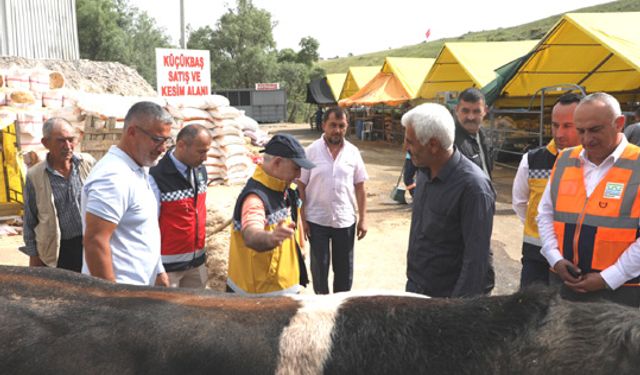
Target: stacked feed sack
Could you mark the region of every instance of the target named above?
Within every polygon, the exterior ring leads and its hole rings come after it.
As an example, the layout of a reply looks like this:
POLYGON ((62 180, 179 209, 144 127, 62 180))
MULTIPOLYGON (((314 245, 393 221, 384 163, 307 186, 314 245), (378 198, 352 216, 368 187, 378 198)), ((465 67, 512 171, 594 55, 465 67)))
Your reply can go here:
POLYGON ((43 122, 52 117, 62 117, 68 120, 77 128, 81 128, 80 124, 83 120, 83 116, 68 92, 64 88, 65 79, 62 73, 41 68, 27 69, 13 67, 0 72, 0 105, 0 109, 5 115, 15 111, 15 122, 20 132, 19 137, 21 151, 26 165, 30 167, 46 155, 46 150, 41 143, 43 122))
POLYGON ((227 278, 229 245, 230 237, 230 226, 232 222, 232 216, 237 198, 244 186, 238 185, 228 186, 224 185, 209 186, 207 193, 206 248, 207 257, 206 264, 208 271, 208 281, 207 286, 212 289, 224 292, 227 278))
POLYGON ((262 147, 267 143, 270 138, 267 132, 264 131, 259 128, 258 122, 248 116, 242 115, 237 118, 236 121, 239 125, 243 132, 244 136, 250 139, 252 145, 262 147))
POLYGON ((124 125, 124 119, 129 109, 136 103, 142 101, 147 101, 155 103, 162 107, 166 106, 166 101, 161 97, 124 96, 111 94, 103 94, 83 93, 76 97, 76 106, 80 109, 81 113, 87 116, 93 116, 97 120, 94 124, 94 128, 99 129, 105 126, 108 119, 111 118, 115 119, 115 128, 121 129, 124 125))
POLYGON ((46 149, 41 145, 42 127, 45 115, 42 106, 41 94, 44 85, 35 80, 43 79, 41 75, 31 71, 17 68, 12 68, 1 73, 4 86, 0 92, 0 103, 4 106, 0 109, 3 113, 3 117, 13 116, 15 125, 19 131, 18 138, 25 163, 32 166, 46 154, 46 149))
POLYGON ((217 95, 198 97, 175 97, 167 98, 167 109, 182 126, 197 123, 205 126, 211 130, 213 137, 212 145, 208 153, 208 159, 204 163, 207 168, 210 185, 244 183, 253 172, 255 166, 251 160, 242 126, 238 119, 248 122, 253 120, 246 120, 243 112, 231 107, 227 98, 217 95))

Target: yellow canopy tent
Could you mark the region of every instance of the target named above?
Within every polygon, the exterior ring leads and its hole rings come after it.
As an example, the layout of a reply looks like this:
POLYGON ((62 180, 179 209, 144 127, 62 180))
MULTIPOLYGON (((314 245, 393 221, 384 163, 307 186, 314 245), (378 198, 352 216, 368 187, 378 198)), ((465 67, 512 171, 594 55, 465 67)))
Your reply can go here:
POLYGON ((357 91, 367 83, 381 70, 381 66, 362 66, 360 67, 350 67, 345 80, 342 90, 340 94, 339 99, 344 99, 349 97, 356 93, 357 91))
POLYGON ((383 65, 380 71, 376 76, 357 92, 350 97, 339 101, 340 106, 362 105, 369 106, 380 104, 395 106, 415 98, 418 90, 427 73, 431 68, 435 60, 432 58, 410 58, 386 57, 383 65))
POLYGON ((0 216, 4 216, 17 215, 21 214, 23 201, 23 184, 24 186, 23 163, 22 158, 17 147, 18 142, 16 134, 15 117, 7 116, 0 116, 0 136, 1 146, 0 159, 1 163, 0 180, 0 216))
POLYGON ((523 63, 502 88, 496 105, 501 107, 520 106, 527 103, 530 97, 542 88, 562 84, 576 84, 584 87, 586 92, 606 91, 615 95, 624 103, 637 101, 640 87, 640 35, 634 26, 640 24, 640 12, 626 12, 622 13, 567 13, 547 34, 536 47, 534 51, 523 63))
POLYGON ((340 94, 342 90, 347 74, 348 73, 336 73, 332 74, 326 74, 327 83, 331 89, 333 95, 337 102, 340 94))
POLYGON ((419 99, 435 100, 439 93, 450 91, 459 92, 470 87, 481 88, 496 78, 495 70, 501 66, 525 54, 534 48, 538 41, 529 41, 487 42, 455 42, 445 43, 420 88, 417 95, 419 99))

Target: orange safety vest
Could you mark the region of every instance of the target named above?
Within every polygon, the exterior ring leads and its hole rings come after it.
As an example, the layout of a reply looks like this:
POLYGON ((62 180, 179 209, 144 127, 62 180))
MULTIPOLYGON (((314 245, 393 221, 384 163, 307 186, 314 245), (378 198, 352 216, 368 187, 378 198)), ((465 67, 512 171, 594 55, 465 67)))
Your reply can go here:
MULTIPOLYGON (((559 248, 565 259, 570 260, 584 272, 599 272, 613 265, 627 248, 639 237, 640 203, 638 196, 638 190, 640 183, 640 147, 629 144, 589 197, 586 196, 583 168, 579 155, 583 148, 580 146, 569 149, 561 153, 552 172, 550 190, 554 211, 554 228, 559 248)), ((636 278, 628 281, 625 285, 640 286, 640 280, 636 278)))

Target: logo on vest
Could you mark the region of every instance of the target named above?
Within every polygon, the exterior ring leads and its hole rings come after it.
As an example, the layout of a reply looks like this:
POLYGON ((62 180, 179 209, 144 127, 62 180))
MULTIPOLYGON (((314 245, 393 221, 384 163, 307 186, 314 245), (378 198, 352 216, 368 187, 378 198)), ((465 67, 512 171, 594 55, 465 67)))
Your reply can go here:
POLYGON ((618 183, 608 182, 606 185, 605 190, 603 196, 604 198, 613 199, 620 199, 622 195, 622 193, 624 189, 624 184, 622 183, 618 183))

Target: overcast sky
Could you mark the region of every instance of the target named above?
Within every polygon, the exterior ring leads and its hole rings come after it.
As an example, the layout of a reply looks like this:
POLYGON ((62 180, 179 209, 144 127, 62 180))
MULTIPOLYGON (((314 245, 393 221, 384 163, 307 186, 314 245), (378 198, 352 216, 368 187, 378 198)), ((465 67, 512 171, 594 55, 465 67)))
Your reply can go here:
MULTIPOLYGON (((474 1, 456 0, 433 1, 422 0, 371 1, 363 0, 252 0, 255 6, 269 11, 277 25, 273 31, 278 49, 287 48, 298 50, 298 43, 304 36, 312 36, 320 42, 319 55, 324 58, 346 56, 349 52, 355 55, 424 42, 426 30, 431 29, 430 40, 458 36, 470 31, 479 31, 518 25, 550 16, 593 5, 611 2, 594 0, 539 0, 527 3, 515 0, 478 0, 474 1)), ((129 0, 131 4, 145 11, 167 30, 174 44, 178 46, 180 33, 179 8, 180 0, 129 0)), ((213 26, 229 6, 235 7, 235 0, 184 0, 186 22, 195 28, 207 25, 213 26)))

